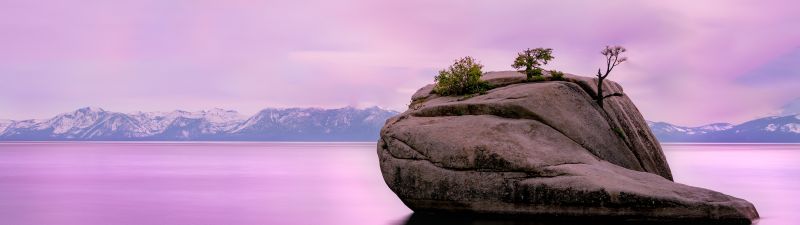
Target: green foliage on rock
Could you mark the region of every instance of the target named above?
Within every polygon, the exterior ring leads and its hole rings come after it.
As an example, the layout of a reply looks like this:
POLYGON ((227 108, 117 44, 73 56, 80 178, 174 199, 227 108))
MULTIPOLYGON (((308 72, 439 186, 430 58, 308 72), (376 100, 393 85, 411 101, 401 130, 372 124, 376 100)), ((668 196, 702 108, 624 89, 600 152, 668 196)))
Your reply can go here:
POLYGON ((540 77, 542 74, 542 70, 539 66, 545 65, 551 60, 555 58, 552 55, 552 48, 537 48, 533 49, 527 49, 521 52, 519 52, 517 57, 512 65, 513 68, 518 69, 519 72, 526 74, 527 80, 531 80, 535 77, 540 77))
POLYGON ((447 69, 439 71, 439 74, 435 78, 436 85, 434 89, 434 92, 440 95, 466 95, 485 92, 489 88, 487 84, 480 79, 483 74, 481 70, 483 66, 472 57, 468 56, 457 60, 447 69))
POLYGON ((556 70, 552 70, 550 71, 551 79, 554 80, 564 80, 564 73, 560 71, 556 70))

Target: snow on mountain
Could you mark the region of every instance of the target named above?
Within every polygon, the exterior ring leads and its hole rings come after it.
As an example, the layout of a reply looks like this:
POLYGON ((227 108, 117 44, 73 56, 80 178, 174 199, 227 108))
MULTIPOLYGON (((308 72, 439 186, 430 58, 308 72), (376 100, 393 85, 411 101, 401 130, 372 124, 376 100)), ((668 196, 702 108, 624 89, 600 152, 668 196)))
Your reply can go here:
POLYGON ((729 123, 713 123, 715 124, 710 124, 699 127, 702 131, 720 131, 727 130, 733 128, 734 125, 729 123))
MULTIPOLYGON (((118 113, 92 107, 86 107, 70 112, 60 114, 48 119, 37 119, 16 121, 0 120, 0 141, 5 140, 153 140, 172 141, 176 140, 253 141, 375 141, 385 121, 399 112, 374 107, 362 109, 350 107, 335 109, 307 108, 267 108, 250 117, 245 116, 233 110, 214 109, 191 112, 187 111, 118 113)), ((715 123, 694 127, 673 125, 665 122, 647 122, 656 137, 663 142, 800 142, 800 113, 791 115, 766 117, 736 125, 727 123, 715 123)))
POLYGON ((86 107, 67 113, 60 114, 52 118, 43 120, 0 121, 0 140, 241 140, 246 141, 269 140, 377 140, 378 131, 387 118, 398 113, 376 107, 360 109, 350 107, 337 109, 300 108, 280 109, 268 108, 249 118, 235 111, 218 108, 193 112, 178 110, 170 112, 136 112, 127 114, 107 111, 100 108, 86 107))
MULTIPOLYGON (((141 125, 149 136, 161 133, 169 129, 174 130, 183 128, 180 133, 184 133, 196 128, 186 128, 190 126, 195 126, 199 128, 192 132, 198 132, 204 134, 213 134, 225 132, 235 127, 247 118, 247 117, 235 111, 216 108, 215 109, 191 112, 180 110, 169 112, 136 112, 131 114, 141 125)), ((180 136, 188 137, 193 135, 186 134, 180 136)))
POLYGON ((800 123, 788 123, 790 124, 785 124, 780 127, 780 130, 784 132, 796 133, 800 133, 800 123))
POLYGON ((777 126, 774 124, 770 124, 768 125, 764 128, 763 129, 763 130, 771 132, 773 132, 777 130, 777 126))
POLYGON ((386 119, 397 114, 397 112, 386 110, 376 107, 361 109, 348 107, 337 109, 301 108, 278 109, 270 108, 262 110, 242 123, 230 132, 232 139, 241 140, 260 139, 283 140, 329 140, 344 137, 350 138, 369 137, 373 140, 377 140, 377 136, 386 119))
POLYGON ((198 112, 203 116, 201 117, 205 118, 209 122, 222 124, 223 123, 229 123, 233 121, 242 121, 248 118, 241 114, 236 111, 230 110, 226 110, 218 108, 213 108, 215 109, 198 112))
POLYGON ((82 108, 70 113, 61 114, 40 125, 46 124, 48 126, 40 126, 39 129, 53 128, 53 134, 77 134, 83 130, 95 124, 100 120, 107 116, 107 114, 102 108, 97 108, 85 107, 87 108, 82 108))
POLYGON ((800 142, 800 114, 795 115, 777 116, 766 117, 745 122, 741 124, 735 125, 724 123, 711 124, 697 127, 687 127, 674 125, 662 122, 647 122, 656 137, 663 142, 800 142))
POLYGON ((662 122, 654 122, 648 121, 648 125, 649 125, 656 136, 673 135, 677 134, 682 135, 699 135, 704 134, 731 129, 734 125, 727 123, 717 123, 709 124, 697 127, 690 127, 673 125, 668 123, 662 122))
POLYGON ((6 120, 0 119, 0 134, 2 134, 8 126, 9 126, 14 122, 11 120, 6 120))

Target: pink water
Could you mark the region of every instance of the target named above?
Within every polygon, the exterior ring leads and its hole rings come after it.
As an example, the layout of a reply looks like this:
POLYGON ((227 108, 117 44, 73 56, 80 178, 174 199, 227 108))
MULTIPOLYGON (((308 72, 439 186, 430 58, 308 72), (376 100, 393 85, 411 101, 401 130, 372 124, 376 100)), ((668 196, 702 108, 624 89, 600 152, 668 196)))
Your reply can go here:
MULTIPOLYGON (((51 143, 0 143, 0 224, 54 224, 75 225, 116 224, 405 224, 411 213, 384 184, 379 171, 374 143, 68 143, 55 142, 51 143)), ((763 217, 759 224, 766 225, 800 224, 800 202, 800 145, 665 145, 665 150, 677 182, 714 189, 752 201, 763 217)))
POLYGON ((800 144, 665 144, 663 147, 674 176, 676 182, 710 189, 748 200, 755 205, 761 217, 758 225, 800 225, 800 144))

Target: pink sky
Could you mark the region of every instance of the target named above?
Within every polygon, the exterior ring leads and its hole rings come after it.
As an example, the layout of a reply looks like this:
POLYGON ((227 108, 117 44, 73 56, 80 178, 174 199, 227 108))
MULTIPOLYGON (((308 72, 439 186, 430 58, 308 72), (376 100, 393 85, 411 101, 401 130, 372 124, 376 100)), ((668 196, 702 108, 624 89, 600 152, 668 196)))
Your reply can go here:
POLYGON ((121 112, 142 111, 197 110, 221 107, 250 114, 266 107, 308 107, 379 106, 403 111, 415 89, 433 81, 436 71, 450 64, 455 58, 468 55, 478 58, 488 70, 509 70, 516 51, 530 47, 554 47, 555 61, 545 67, 590 76, 601 64, 600 48, 608 44, 621 44, 628 48, 630 61, 620 66, 609 78, 621 83, 647 119, 687 125, 698 125, 711 122, 739 122, 773 113, 782 105, 800 96, 800 6, 794 1, 418 1, 383 2, 364 0, 321 1, 173 1, 151 0, 88 1, 6 0, 0 3, 0 118, 13 119, 43 118, 85 106, 94 106, 121 112))

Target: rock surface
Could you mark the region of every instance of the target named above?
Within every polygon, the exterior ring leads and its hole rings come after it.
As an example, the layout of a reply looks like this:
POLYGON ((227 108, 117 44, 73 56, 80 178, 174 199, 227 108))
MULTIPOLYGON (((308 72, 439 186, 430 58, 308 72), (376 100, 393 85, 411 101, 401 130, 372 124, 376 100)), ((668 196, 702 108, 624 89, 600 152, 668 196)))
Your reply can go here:
MULTIPOLYGON (((755 208, 747 201, 709 190, 674 183, 663 152, 642 116, 627 96, 607 98, 603 110, 593 100, 595 79, 571 75, 565 76, 566 80, 525 83, 523 74, 511 71, 486 73, 482 78, 496 87, 481 96, 440 96, 431 93, 433 85, 425 86, 412 96, 412 103, 407 111, 388 120, 382 130, 378 148, 381 170, 386 183, 408 207, 417 212, 456 212, 546 216, 594 216, 654 219, 730 220, 748 223, 759 217, 755 208)), ((623 93, 622 86, 607 80, 603 89, 623 93)))

